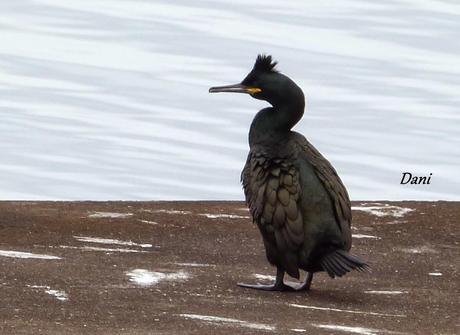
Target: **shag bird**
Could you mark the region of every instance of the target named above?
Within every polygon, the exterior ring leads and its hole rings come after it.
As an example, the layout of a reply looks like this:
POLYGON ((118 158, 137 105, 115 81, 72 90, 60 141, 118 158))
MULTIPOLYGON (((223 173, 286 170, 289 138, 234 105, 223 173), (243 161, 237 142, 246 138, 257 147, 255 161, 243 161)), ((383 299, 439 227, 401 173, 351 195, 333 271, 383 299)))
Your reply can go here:
POLYGON ((306 281, 295 290, 309 290, 315 272, 326 271, 331 278, 340 277, 354 269, 362 271, 367 270, 368 266, 365 262, 349 253, 351 246, 351 222, 352 218, 350 200, 346 189, 333 166, 308 142, 304 136, 291 130, 304 115, 305 101, 303 92, 292 80, 277 70, 271 56, 259 55, 253 68, 240 84, 209 88, 210 93, 224 92, 245 93, 254 98, 267 101, 271 106, 258 112, 251 124, 249 135, 250 151, 241 176, 245 197, 254 221, 257 225, 262 235, 268 261, 278 269, 274 285, 248 284, 237 284, 243 287, 273 291, 291 291, 295 289, 283 282, 285 273, 299 280, 299 269, 309 272, 306 281))

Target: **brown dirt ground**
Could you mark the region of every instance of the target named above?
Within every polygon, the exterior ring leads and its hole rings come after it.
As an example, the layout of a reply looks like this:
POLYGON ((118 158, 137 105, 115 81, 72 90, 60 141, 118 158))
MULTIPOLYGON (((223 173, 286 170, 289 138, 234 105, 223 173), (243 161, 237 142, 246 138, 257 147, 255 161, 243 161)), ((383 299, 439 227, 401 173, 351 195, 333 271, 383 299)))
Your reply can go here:
POLYGON ((323 273, 315 275, 311 292, 279 293, 254 291, 237 287, 236 282, 258 282, 254 274, 273 275, 275 271, 266 261, 260 235, 250 219, 243 203, 237 202, 0 202, 0 249, 59 256, 58 260, 0 257, 0 334, 244 334, 267 333, 290 334, 460 334, 459 272, 460 256, 459 234, 460 202, 383 202, 379 204, 355 202, 353 206, 380 206, 384 204, 415 209, 402 217, 380 216, 354 210, 354 233, 374 236, 379 238, 354 238, 353 252, 370 261, 374 271, 368 274, 354 272, 340 279, 331 280, 323 273), (140 286, 130 281, 126 273, 135 269, 143 269, 165 273, 186 272, 190 278, 179 280, 164 280, 150 286, 140 286), (87 236, 153 244, 150 248, 81 242, 73 236, 87 236), (94 212, 133 213, 126 218, 88 217, 94 212), (36 285, 65 291, 69 298, 63 302, 36 285), (84 246, 147 251, 140 253, 112 251, 85 250, 84 246), (202 213, 232 214, 240 217, 205 217, 202 213), (373 294, 365 291, 402 291, 402 294, 373 294), (199 316, 230 318, 235 320, 199 320, 199 316), (177 263, 197 263, 208 266, 193 266, 177 263), (185 211, 171 213, 162 210, 185 211))

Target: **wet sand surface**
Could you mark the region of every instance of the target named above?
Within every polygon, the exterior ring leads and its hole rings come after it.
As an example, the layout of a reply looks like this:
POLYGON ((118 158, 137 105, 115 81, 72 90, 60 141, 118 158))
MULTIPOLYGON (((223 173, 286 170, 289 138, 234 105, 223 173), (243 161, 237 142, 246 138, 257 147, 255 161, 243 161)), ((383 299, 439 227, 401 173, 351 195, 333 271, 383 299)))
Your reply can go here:
POLYGON ((354 202, 353 253, 368 259, 374 269, 369 274, 354 272, 340 279, 331 280, 325 273, 316 274, 310 292, 278 293, 253 291, 236 287, 237 282, 270 282, 275 270, 266 261, 262 241, 243 203, 239 202, 0 202, 0 300, 0 334, 243 334, 266 333, 291 334, 460 334, 459 272, 460 252, 458 228, 460 213, 460 202, 354 202))

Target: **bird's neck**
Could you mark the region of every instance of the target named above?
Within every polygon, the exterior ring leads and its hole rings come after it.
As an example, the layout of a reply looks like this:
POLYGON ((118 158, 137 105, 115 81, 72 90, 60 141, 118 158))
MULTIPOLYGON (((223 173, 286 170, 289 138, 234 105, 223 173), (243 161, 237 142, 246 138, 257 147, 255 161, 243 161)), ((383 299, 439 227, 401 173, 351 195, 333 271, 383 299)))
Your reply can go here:
POLYGON ((255 117, 251 125, 249 136, 249 141, 250 147, 262 144, 278 143, 287 137, 291 130, 299 121, 302 117, 304 112, 305 103, 302 95, 302 99, 290 99, 289 103, 275 104, 270 108, 262 109, 255 117))

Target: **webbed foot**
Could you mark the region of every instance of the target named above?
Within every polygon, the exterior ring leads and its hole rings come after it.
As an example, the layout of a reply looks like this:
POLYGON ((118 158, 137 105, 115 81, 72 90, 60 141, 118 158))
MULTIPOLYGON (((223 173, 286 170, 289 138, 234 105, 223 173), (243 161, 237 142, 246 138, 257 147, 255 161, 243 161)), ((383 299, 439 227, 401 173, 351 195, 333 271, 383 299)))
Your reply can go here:
POLYGON ((290 292, 297 291, 292 287, 283 283, 279 284, 280 283, 271 284, 273 285, 256 284, 252 284, 238 283, 237 285, 244 288, 248 288, 267 291, 273 291, 286 292, 288 291, 290 292))
POLYGON ((291 292, 296 291, 296 289, 288 285, 284 284, 283 280, 284 278, 284 270, 278 267, 277 269, 277 273, 275 283, 271 285, 257 284, 252 284, 238 283, 238 286, 245 288, 249 288, 254 289, 268 291, 291 292))
POLYGON ((313 272, 308 272, 308 275, 304 283, 298 288, 297 287, 297 291, 309 291, 310 289, 313 277, 313 272))

